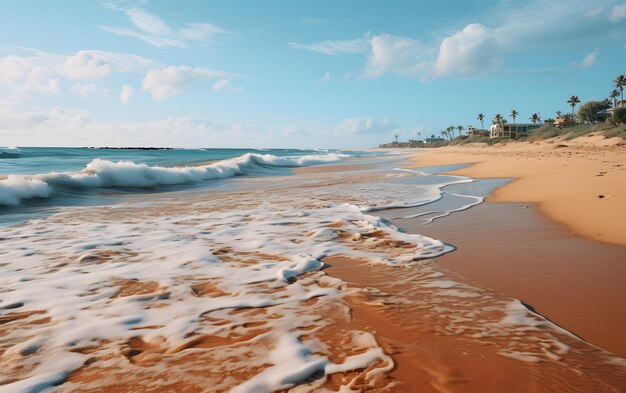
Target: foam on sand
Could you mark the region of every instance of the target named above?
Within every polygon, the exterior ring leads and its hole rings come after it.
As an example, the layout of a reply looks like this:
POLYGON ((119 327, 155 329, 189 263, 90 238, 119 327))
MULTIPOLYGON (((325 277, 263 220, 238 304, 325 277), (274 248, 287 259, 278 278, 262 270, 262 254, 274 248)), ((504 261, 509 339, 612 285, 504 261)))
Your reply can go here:
MULTIPOLYGON (((3 358, 18 367, 25 362, 39 365, 18 378, 18 385, 6 385, 18 391, 27 391, 35 386, 52 386, 81 367, 88 358, 84 348, 97 347, 104 358, 120 352, 119 348, 140 338, 143 346, 163 348, 155 351, 172 357, 204 336, 227 338, 231 328, 258 345, 247 349, 250 356, 265 359, 261 351, 271 351, 272 366, 252 377, 239 391, 250 391, 246 386, 270 391, 293 385, 317 373, 328 374, 371 367, 387 370, 394 363, 376 344, 338 363, 330 361, 328 356, 315 354, 328 351, 312 333, 329 323, 319 316, 329 312, 301 305, 314 300, 317 308, 342 303, 344 283, 326 276, 321 270, 324 266, 322 259, 329 255, 345 255, 378 263, 400 266, 451 251, 452 247, 426 236, 402 233, 389 223, 350 203, 329 204, 310 191, 292 188, 299 195, 275 194, 271 203, 265 202, 265 193, 186 204, 182 212, 163 214, 161 208, 149 213, 135 207, 71 208, 51 217, 0 230, 4 242, 0 255, 8 263, 0 274, 0 283, 4 291, 0 308, 28 315, 17 321, 21 327, 5 337, 3 358), (264 330, 245 328, 253 316, 229 312, 248 309, 271 310, 273 318, 259 317, 264 330), (29 323, 41 316, 51 319, 42 325, 29 323), (44 365, 53 357, 59 366, 53 369, 44 365), (220 324, 206 324, 209 317, 225 321, 220 324), (293 201, 301 201, 307 208, 292 206, 293 201), (404 245, 392 253, 390 245, 404 245)), ((122 164, 97 163, 88 167, 101 179, 112 182, 109 171, 121 168, 126 177, 115 177, 115 184, 125 184, 126 179, 148 178, 154 168, 122 164)), ((361 188, 361 204, 368 200, 384 203, 390 197, 403 197, 386 187, 361 188)), ((437 187, 427 186, 420 195, 415 186, 406 191, 406 197, 437 194, 437 187)), ((216 355, 215 362, 238 362, 228 357, 228 352, 216 355)), ((281 161, 283 165, 301 165, 303 161, 281 161)), ((352 186, 346 186, 344 192, 354 198, 352 186)), ((175 170, 163 176, 177 176, 175 170)), ((221 381, 230 388, 233 381, 221 381)))
MULTIPOLYGON (((427 185, 407 183, 399 189, 383 174, 347 180, 338 173, 314 177, 318 184, 295 188, 288 177, 279 191, 262 188, 234 193, 179 196, 175 202, 148 204, 144 197, 113 206, 62 208, 59 213, 12 227, 0 228, 0 289, 0 310, 4 322, 0 327, 0 389, 21 393, 52 388, 59 392, 89 391, 115 385, 129 391, 145 390, 146 386, 176 386, 180 391, 200 386, 218 391, 267 392, 294 387, 303 391, 327 388, 332 381, 341 392, 373 387, 394 365, 393 361, 371 333, 341 326, 352 317, 346 297, 359 292, 372 299, 372 304, 384 306, 384 300, 376 299, 373 288, 355 289, 326 273, 326 257, 339 256, 407 272, 414 292, 420 292, 415 306, 438 322, 430 327, 438 334, 460 335, 494 345, 503 355, 526 361, 548 361, 569 355, 569 347, 561 342, 563 334, 548 321, 513 302, 496 299, 485 290, 455 281, 433 267, 427 260, 454 249, 442 241, 424 235, 403 233, 391 223, 367 213, 369 206, 407 206, 437 197, 444 186, 463 179, 444 177, 427 185), (342 379, 330 379, 330 375, 344 372, 342 379)), ((120 168, 105 163, 82 175, 123 183, 128 178, 152 179, 161 169, 131 165, 122 178, 107 173, 120 168)), ((179 174, 167 171, 164 180, 179 174)))

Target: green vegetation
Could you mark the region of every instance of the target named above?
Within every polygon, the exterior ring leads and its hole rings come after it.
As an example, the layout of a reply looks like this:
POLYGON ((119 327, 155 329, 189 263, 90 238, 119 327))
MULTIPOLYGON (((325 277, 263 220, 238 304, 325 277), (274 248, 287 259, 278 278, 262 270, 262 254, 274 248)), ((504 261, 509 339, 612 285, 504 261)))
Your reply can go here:
POLYGON ((530 132, 528 136, 522 139, 523 140, 532 142, 556 137, 565 136, 565 140, 571 140, 590 133, 597 132, 602 132, 607 137, 611 137, 618 136, 626 139, 626 126, 622 125, 616 126, 607 121, 603 123, 595 124, 583 124, 561 129, 548 125, 543 126, 530 132))
POLYGON ((572 95, 568 101, 567 102, 572 108, 572 115, 574 115, 575 106, 582 101, 577 97, 579 96, 572 95))
MULTIPOLYGON (((603 134, 606 138, 619 137, 626 139, 626 104, 623 99, 624 88, 626 87, 626 75, 617 75, 613 83, 613 89, 606 99, 598 101, 588 101, 579 106, 577 111, 574 110, 581 101, 578 96, 572 95, 566 102, 571 108, 571 114, 556 110, 556 118, 548 117, 542 122, 541 114, 537 111, 528 118, 531 122, 538 125, 534 127, 524 125, 525 129, 531 129, 530 133, 510 130, 504 126, 500 130, 502 134, 509 135, 516 139, 505 137, 491 138, 484 125, 486 117, 483 113, 478 113, 476 118, 480 123, 482 129, 475 129, 471 126, 450 126, 439 132, 442 138, 437 140, 434 134, 425 141, 415 140, 399 143, 396 136, 395 142, 380 147, 437 147, 453 145, 461 145, 469 143, 484 143, 489 145, 519 141, 536 141, 559 137, 569 140, 594 132, 603 134), (463 130, 468 130, 464 136, 463 130), (621 96, 622 100, 618 101, 621 96)), ((492 125, 508 123, 503 114, 497 113, 491 121, 492 125)), ((515 125, 519 114, 518 110, 512 109, 509 115, 515 125)))
POLYGON ((531 117, 529 119, 532 123, 537 124, 535 123, 540 123, 541 119, 540 114, 536 113, 533 113, 531 117))
POLYGON ((585 123, 597 124, 598 123, 603 122, 607 119, 607 115, 606 111, 611 107, 611 103, 607 99, 602 101, 590 101, 580 106, 577 113, 578 120, 585 123))
POLYGON ((623 92, 626 85, 626 75, 622 74, 618 75, 614 81, 614 87, 618 90, 620 91, 622 102, 624 99, 623 92))
POLYGON ((612 119, 613 122, 617 124, 626 124, 626 107, 622 107, 618 108, 615 108, 613 112, 612 119))

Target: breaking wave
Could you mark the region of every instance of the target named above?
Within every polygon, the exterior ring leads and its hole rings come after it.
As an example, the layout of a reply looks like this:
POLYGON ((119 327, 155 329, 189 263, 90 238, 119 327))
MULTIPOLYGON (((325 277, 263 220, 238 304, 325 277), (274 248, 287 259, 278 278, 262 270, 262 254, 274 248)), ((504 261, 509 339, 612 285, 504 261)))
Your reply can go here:
POLYGON ((119 161, 115 162, 101 159, 94 159, 78 172, 54 172, 30 176, 18 175, 10 175, 0 181, 0 205, 9 206, 16 206, 26 199, 47 198, 53 194, 56 188, 66 188, 70 189, 85 188, 121 187, 134 188, 150 188, 159 186, 189 184, 210 180, 228 178, 240 175, 252 174, 265 168, 292 167, 301 167, 338 161, 348 155, 334 153, 319 155, 309 155, 289 157, 280 157, 268 154, 247 153, 237 157, 204 165, 174 167, 154 166, 128 161, 119 161))
POLYGON ((23 153, 19 148, 15 147, 0 147, 0 159, 5 158, 15 158, 20 157, 23 153))

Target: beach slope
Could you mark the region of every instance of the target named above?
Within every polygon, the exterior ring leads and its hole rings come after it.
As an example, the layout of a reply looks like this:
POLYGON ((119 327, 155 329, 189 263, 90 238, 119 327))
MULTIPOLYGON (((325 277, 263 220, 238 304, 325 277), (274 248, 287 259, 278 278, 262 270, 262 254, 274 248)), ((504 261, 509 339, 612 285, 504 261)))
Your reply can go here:
POLYGON ((476 144, 431 149, 414 155, 415 167, 462 163, 473 163, 467 167, 451 173, 479 178, 515 178, 516 180, 496 190, 489 200, 496 202, 537 202, 542 213, 569 228, 572 233, 607 243, 626 245, 626 155, 626 145, 621 138, 604 139, 602 135, 591 135, 568 141, 557 139, 533 143, 510 143, 491 146, 476 144))

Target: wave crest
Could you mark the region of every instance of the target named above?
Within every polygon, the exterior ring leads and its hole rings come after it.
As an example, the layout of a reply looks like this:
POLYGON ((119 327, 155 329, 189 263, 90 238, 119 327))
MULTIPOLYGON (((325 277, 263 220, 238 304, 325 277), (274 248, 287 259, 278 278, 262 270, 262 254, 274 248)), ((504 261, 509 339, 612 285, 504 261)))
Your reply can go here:
POLYGON ((73 172, 59 173, 55 172, 30 176, 11 175, 4 179, 0 180, 0 205, 18 206, 23 199, 38 198, 48 198, 55 187, 65 187, 69 188, 86 187, 90 188, 105 187, 120 187, 143 188, 169 185, 190 184, 208 180, 229 178, 239 175, 251 174, 256 168, 267 167, 298 167, 335 162, 348 155, 334 153, 321 155, 310 155, 295 157, 280 157, 269 154, 247 153, 241 156, 205 165, 176 167, 150 166, 146 164, 129 161, 120 161, 114 162, 102 159, 93 159, 81 172, 73 172))
POLYGON ((20 204, 22 199, 37 198, 48 198, 52 192, 52 188, 45 182, 41 180, 32 178, 27 178, 23 176, 9 175, 6 179, 0 180, 0 205, 15 206, 20 204))
POLYGON ((0 158, 16 158, 22 156, 23 153, 19 148, 15 147, 0 147, 0 158))

